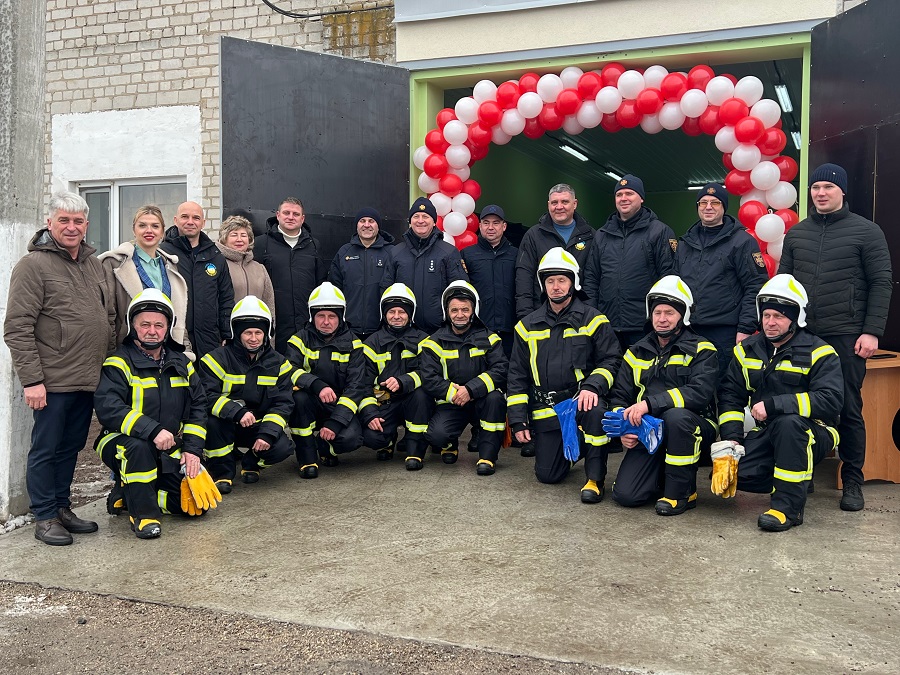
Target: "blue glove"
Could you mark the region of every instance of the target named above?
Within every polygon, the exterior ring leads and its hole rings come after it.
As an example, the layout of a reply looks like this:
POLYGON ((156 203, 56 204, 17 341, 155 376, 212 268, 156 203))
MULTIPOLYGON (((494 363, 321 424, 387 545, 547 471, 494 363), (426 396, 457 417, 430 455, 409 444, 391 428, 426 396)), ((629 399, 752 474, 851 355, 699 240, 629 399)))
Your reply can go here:
POLYGON ((625 417, 623 411, 609 411, 604 414, 602 425, 607 436, 618 437, 628 434, 635 434, 650 454, 654 454, 662 441, 663 431, 663 420, 649 415, 644 415, 639 426, 632 425, 625 417))
POLYGON ((578 403, 577 398, 571 398, 552 406, 558 417, 562 435, 564 457, 571 462, 576 462, 580 456, 580 444, 578 436, 578 428, 576 420, 577 407, 578 403))
POLYGON ((607 436, 614 437, 619 437, 627 433, 637 434, 637 428, 630 424, 625 417, 623 411, 607 411, 604 415, 602 422, 603 429, 607 436))

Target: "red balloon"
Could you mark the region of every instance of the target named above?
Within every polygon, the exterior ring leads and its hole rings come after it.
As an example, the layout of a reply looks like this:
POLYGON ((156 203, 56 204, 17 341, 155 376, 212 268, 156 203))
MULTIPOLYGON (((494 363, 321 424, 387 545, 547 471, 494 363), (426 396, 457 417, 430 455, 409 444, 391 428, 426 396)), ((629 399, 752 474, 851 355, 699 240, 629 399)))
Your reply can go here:
POLYGON ((536 139, 541 137, 545 131, 537 117, 526 120, 525 127, 523 132, 525 136, 531 139, 536 139))
POLYGON ((440 231, 444 231, 443 222, 443 216, 438 216, 437 220, 436 221, 436 226, 440 231))
POLYGON ((731 193, 737 195, 741 195, 745 194, 753 188, 750 178, 750 171, 744 171, 732 170, 726 175, 725 182, 726 189, 731 193))
POLYGON ((799 218, 798 213, 791 209, 781 209, 774 212, 785 222, 786 231, 799 222, 799 218))
POLYGON ((472 179, 468 179, 462 183, 462 192, 470 195, 476 201, 479 199, 482 193, 479 183, 472 179))
POLYGON ((763 241, 756 235, 755 230, 751 229, 749 233, 756 241, 760 249, 761 253, 765 254, 767 250, 767 242, 763 241))
POLYGON ((691 69, 688 74, 688 83, 690 88, 705 90, 708 83, 715 75, 713 69, 705 65, 698 65, 691 69))
POLYGON ((686 118, 681 128, 687 136, 698 136, 703 133, 699 123, 699 118, 686 118))
POLYGON ((424 160, 424 171, 430 178, 439 178, 445 174, 449 168, 449 164, 446 158, 443 154, 431 154, 424 160))
POLYGON ((448 172, 439 179, 439 187, 441 192, 450 197, 454 197, 460 193, 463 186, 463 182, 459 176, 448 172))
POLYGON ((617 118, 616 113, 610 113, 608 114, 603 114, 600 125, 605 131, 612 133, 619 131, 622 127, 617 118))
POLYGON ((679 101, 688 89, 688 78, 684 75, 680 73, 670 73, 663 78, 660 86, 661 92, 667 101, 679 101))
POLYGON ((469 148, 471 157, 468 165, 471 166, 476 162, 486 157, 489 149, 489 145, 477 146, 466 140, 465 145, 469 148))
POLYGON ((514 82, 505 82, 498 86, 496 97, 498 103, 504 110, 516 107, 520 94, 519 85, 514 82))
POLYGON ((467 231, 473 232, 477 232, 479 227, 479 219, 477 215, 473 213, 466 217, 466 225, 467 231))
POLYGON ((582 100, 576 89, 564 89, 558 96, 555 105, 557 112, 563 116, 572 115, 576 113, 581 106, 582 100))
POLYGON ((710 135, 715 135, 724 125, 718 120, 718 115, 719 107, 711 105, 699 116, 698 120, 699 126, 703 133, 710 135))
POLYGON ((760 138, 765 130, 763 122, 757 118, 752 116, 747 116, 739 120, 734 126, 735 137, 739 142, 751 144, 756 143, 760 138))
POLYGON ((780 156, 773 159, 772 161, 780 170, 780 181, 790 182, 794 180, 798 172, 798 166, 796 161, 792 158, 788 156, 780 156))
POLYGON ((450 108, 445 108, 437 113, 436 120, 439 129, 443 129, 447 122, 458 119, 457 118, 454 110, 450 108))
POLYGON ((441 154, 451 145, 445 140, 441 131, 437 129, 433 129, 426 133, 425 140, 425 145, 432 153, 441 154))
POLYGON ((739 221, 746 227, 750 229, 754 229, 759 218, 768 213, 766 206, 761 202, 754 200, 741 204, 738 214, 739 221))
POLYGON ((726 100, 719 106, 718 118, 721 123, 727 125, 734 125, 749 114, 749 107, 740 99, 732 97, 726 100))
POLYGON ((637 109, 636 100, 624 100, 615 113, 618 123, 624 128, 633 128, 638 126, 642 118, 642 114, 637 109))
POLYGON ((552 131, 560 129, 564 121, 564 117, 558 113, 553 103, 546 103, 537 118, 544 130, 548 131, 552 131))
POLYGON ((733 165, 731 157, 731 153, 724 153, 722 156, 722 160, 723 164, 729 171, 735 169, 734 165, 733 165))
POLYGON ((663 96, 661 90, 654 88, 647 88, 638 93, 636 100, 636 107, 638 111, 643 114, 654 114, 659 111, 663 104, 663 96))
POLYGON ((492 136, 491 129, 482 122, 478 121, 468 127, 468 139, 474 146, 486 146, 490 144, 492 136))
POLYGON ((520 94, 530 92, 537 92, 537 84, 540 78, 540 76, 534 73, 529 72, 522 75, 519 79, 519 88, 520 94))
POLYGON ((768 253, 763 253, 762 256, 764 260, 766 266, 767 272, 770 278, 774 276, 777 271, 778 264, 768 253))
POLYGON ((735 85, 738 83, 738 78, 735 76, 731 74, 726 73, 722 75, 728 79, 735 85))
POLYGON ((782 119, 783 118, 779 117, 774 126, 777 128, 781 129, 782 127, 782 119))
POLYGON ((460 250, 477 243, 477 236, 473 231, 466 230, 461 234, 454 237, 454 245, 460 250))
POLYGON ((481 103, 478 109, 478 115, 479 119, 486 127, 491 128, 499 124, 502 117, 503 111, 497 102, 488 100, 481 103))
POLYGON ((775 128, 770 128, 765 131, 760 139, 756 143, 763 155, 777 155, 785 148, 787 140, 785 134, 781 129, 775 128))
POLYGON ((602 86, 616 86, 619 78, 627 69, 625 66, 617 62, 612 62, 602 67, 601 74, 602 86))
POLYGON ((594 100, 597 94, 603 85, 601 76, 593 72, 585 72, 580 78, 577 86, 578 92, 583 100, 594 100))

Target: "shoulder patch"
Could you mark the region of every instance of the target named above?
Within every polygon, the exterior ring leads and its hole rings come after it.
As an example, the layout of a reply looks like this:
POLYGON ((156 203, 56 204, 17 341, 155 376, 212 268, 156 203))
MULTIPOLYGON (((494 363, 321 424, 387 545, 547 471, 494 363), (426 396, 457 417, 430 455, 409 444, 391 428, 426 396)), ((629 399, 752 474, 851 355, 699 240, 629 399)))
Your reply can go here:
POLYGON ((676 239, 669 239, 669 244, 673 252, 673 253, 677 252, 678 240, 676 239))
POLYGON ((466 262, 464 258, 461 258, 460 260, 463 270, 468 274, 469 272, 467 268, 466 262))
POLYGON ((581 241, 575 245, 575 249, 579 251, 583 250, 586 246, 585 242, 581 241))
POLYGON ((213 277, 217 276, 218 271, 214 263, 208 263, 205 267, 205 271, 208 276, 213 277))
POLYGON ((767 269, 761 252, 753 252, 752 255, 753 259, 757 266, 763 269, 767 269))

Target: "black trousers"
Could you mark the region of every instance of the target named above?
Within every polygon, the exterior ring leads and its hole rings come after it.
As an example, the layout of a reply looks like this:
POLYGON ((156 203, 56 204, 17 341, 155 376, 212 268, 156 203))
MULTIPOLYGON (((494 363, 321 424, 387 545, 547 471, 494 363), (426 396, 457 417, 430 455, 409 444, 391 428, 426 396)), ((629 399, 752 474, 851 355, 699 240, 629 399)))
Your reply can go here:
POLYGON ((333 414, 336 404, 325 404, 317 397, 303 390, 293 392, 295 406, 290 418, 291 431, 295 445, 296 456, 301 467, 318 463, 319 456, 324 456, 324 453, 341 454, 351 452, 359 448, 363 442, 362 429, 358 418, 354 415, 346 426, 339 430, 332 441, 317 440, 313 435, 314 429, 319 429, 333 414))
POLYGON ((790 518, 796 518, 802 510, 806 502, 808 483, 812 479, 813 467, 837 446, 837 431, 796 414, 788 414, 769 418, 764 426, 752 429, 743 440, 746 455, 739 460, 737 490, 771 495, 771 508, 780 511, 790 518))
MULTIPOLYGON (((540 483, 557 483, 565 479, 574 463, 564 457, 562 435, 557 417, 552 417, 545 420, 538 420, 533 423, 532 437, 535 445, 535 476, 540 483)), ((591 411, 580 411, 575 415, 579 428, 579 438, 580 454, 577 461, 584 458, 586 479, 593 480, 602 485, 607 472, 608 447, 609 439, 605 434, 602 427, 603 416, 607 408, 602 398, 591 411)))
POLYGON ((387 401, 378 406, 378 417, 382 418, 382 433, 371 429, 367 425, 363 426, 363 445, 376 450, 387 448, 396 439, 398 426, 405 424, 405 439, 420 439, 425 432, 434 407, 434 401, 421 386, 406 395, 398 397, 393 396, 387 401))
POLYGON ((267 450, 262 452, 253 451, 252 447, 258 438, 259 423, 247 427, 210 415, 207 424, 206 456, 207 460, 206 465, 213 480, 232 479, 236 476, 236 465, 239 458, 244 470, 258 470, 278 463, 286 459, 294 453, 294 443, 286 433, 279 434, 277 441, 267 450), (247 453, 240 453, 239 447, 248 448, 247 453))
POLYGON ((711 422, 698 414, 686 409, 674 408, 663 413, 663 442, 652 456, 641 443, 626 452, 612 488, 612 498, 622 506, 635 507, 655 501, 661 496, 675 500, 685 500, 696 491, 696 477, 701 455, 708 455, 710 446, 717 436, 717 430, 711 422))
POLYGON ((865 461, 866 441, 866 433, 862 410, 863 404, 861 390, 866 372, 866 360, 856 355, 854 351, 858 335, 839 335, 837 336, 820 336, 834 348, 840 358, 844 384, 844 401, 839 424, 837 428, 840 436, 839 455, 842 461, 841 470, 841 477, 844 484, 851 482, 862 483, 864 479, 862 468, 865 461))
MULTIPOLYGON (((504 396, 498 389, 490 392, 483 398, 471 401, 462 407, 447 403, 437 406, 428 424, 424 439, 427 444, 441 448, 446 448, 456 445, 460 435, 469 423, 479 428, 477 446, 479 457, 496 463, 502 442, 506 423, 506 401, 504 396)), ((416 443, 416 452, 424 452, 424 447, 416 443)))

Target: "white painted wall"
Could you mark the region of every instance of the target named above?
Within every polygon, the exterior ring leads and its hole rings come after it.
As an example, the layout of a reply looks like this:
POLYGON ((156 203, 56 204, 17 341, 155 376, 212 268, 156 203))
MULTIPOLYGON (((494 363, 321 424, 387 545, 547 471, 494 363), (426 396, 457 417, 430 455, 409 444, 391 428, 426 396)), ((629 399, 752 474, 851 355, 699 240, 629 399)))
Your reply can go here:
POLYGON ((116 180, 138 178, 187 176, 187 199, 202 203, 202 167, 201 114, 199 106, 168 106, 155 108, 54 115, 51 121, 52 190, 72 189, 74 182, 94 180, 116 180))

